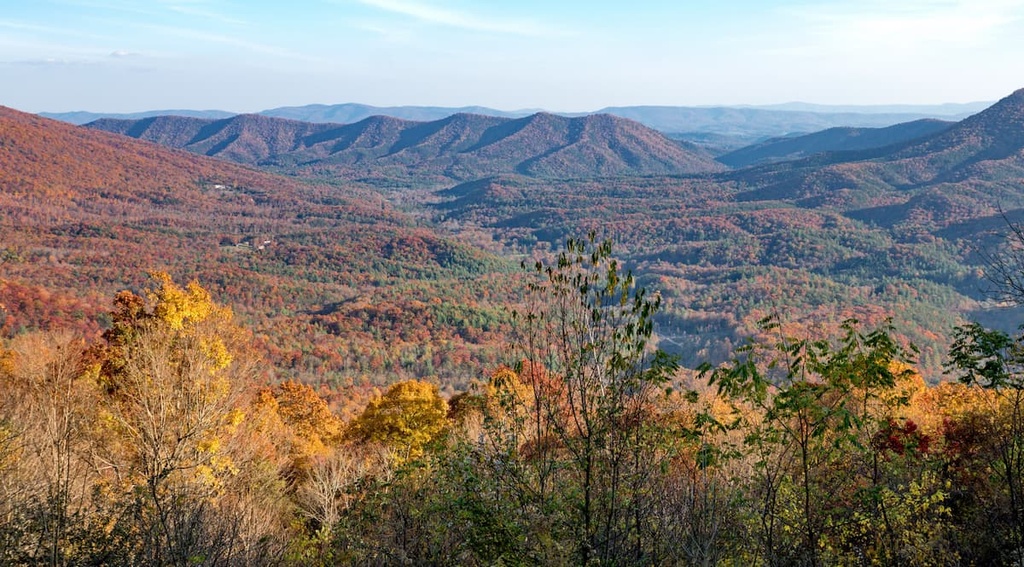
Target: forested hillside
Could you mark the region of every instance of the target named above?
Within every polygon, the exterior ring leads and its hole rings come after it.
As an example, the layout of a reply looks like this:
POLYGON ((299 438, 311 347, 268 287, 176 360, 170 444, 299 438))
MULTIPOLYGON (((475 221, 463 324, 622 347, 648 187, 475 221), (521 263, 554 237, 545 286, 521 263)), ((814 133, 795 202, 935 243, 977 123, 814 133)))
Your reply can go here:
MULTIPOLYGON (((660 177, 540 182, 510 175, 462 184, 440 192, 439 217, 456 226, 483 226, 511 247, 556 246, 563 238, 593 230, 617 241, 621 253, 650 286, 664 293, 667 307, 659 326, 663 347, 683 354, 688 365, 722 358, 744 337, 756 332, 756 321, 766 313, 783 312, 789 321, 828 332, 849 316, 874 323, 899 313, 898 330, 921 348, 921 367, 930 380, 940 380, 942 362, 949 340, 947 331, 963 317, 977 317, 987 307, 984 281, 979 278, 980 253, 995 251, 1006 228, 1003 215, 1015 219, 1024 203, 1024 138, 1024 91, 1018 91, 981 113, 929 137, 871 150, 827 153, 815 157, 703 177, 660 177)), ((994 309, 988 318, 1011 330, 1017 323, 1011 313, 994 309)))
POLYGON ((766 163, 795 160, 812 155, 827 152, 867 150, 891 146, 926 137, 943 131, 952 126, 952 122, 930 119, 924 119, 881 128, 836 127, 809 134, 771 139, 745 147, 718 157, 717 160, 733 168, 739 168, 766 163))
POLYGON ((90 334, 105 326, 105 314, 115 291, 141 287, 150 270, 164 270, 180 278, 197 278, 232 306, 253 331, 279 375, 348 389, 358 400, 372 384, 385 384, 401 377, 435 375, 450 387, 467 383, 481 364, 496 361, 506 323, 512 263, 437 233, 387 205, 378 194, 321 183, 310 184, 105 133, 78 128, 5 109, 0 116, 0 201, 3 261, 0 277, 0 328, 8 337, 30 329, 74 328, 90 334))
POLYGON ((90 128, 115 132, 165 145, 242 163, 272 167, 293 174, 323 176, 380 183, 423 184, 467 180, 502 173, 517 173, 544 178, 708 172, 724 169, 707 152, 695 146, 672 140, 635 122, 607 115, 597 115, 573 118, 541 113, 515 119, 459 113, 433 122, 417 122, 377 115, 353 124, 315 124, 254 115, 243 115, 216 121, 168 116, 133 121, 101 120, 88 124, 90 128))

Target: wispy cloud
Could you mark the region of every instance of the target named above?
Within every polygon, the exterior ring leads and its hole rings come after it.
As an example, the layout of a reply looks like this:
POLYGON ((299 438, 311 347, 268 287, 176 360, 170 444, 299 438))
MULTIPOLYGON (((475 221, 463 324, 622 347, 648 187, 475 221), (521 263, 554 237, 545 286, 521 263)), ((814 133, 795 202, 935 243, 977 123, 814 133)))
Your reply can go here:
POLYGON ((161 17, 167 14, 157 9, 148 8, 146 4, 141 5, 136 2, 123 2, 115 0, 59 0, 60 3, 74 8, 87 9, 95 13, 118 13, 136 16, 142 16, 148 18, 161 17))
POLYGON ((84 39, 109 39, 108 37, 93 33, 79 31, 63 27, 50 26, 34 24, 11 20, 6 20, 0 19, 0 28, 36 35, 43 35, 56 36, 62 38, 74 37, 84 39))
POLYGON ((115 13, 127 16, 141 16, 147 20, 158 19, 164 19, 178 15, 214 23, 235 26, 250 26, 251 22, 207 7, 211 3, 203 0, 156 0, 152 2, 141 3, 134 0, 126 2, 121 0, 57 0, 69 6, 88 9, 97 12, 115 13))
POLYGON ((369 21, 355 21, 350 24, 352 28, 378 35, 384 40, 391 43, 402 44, 411 42, 414 38, 414 33, 410 30, 404 27, 369 21))
POLYGON ((214 33, 188 28, 156 24, 137 24, 140 28, 166 35, 185 39, 234 47, 253 52, 282 58, 302 61, 312 63, 324 63, 323 59, 278 46, 252 41, 226 34, 214 33))
POLYGON ((926 47, 938 43, 946 45, 971 45, 983 42, 1001 28, 1018 21, 1024 16, 1024 0, 951 0, 939 2, 926 0, 875 0, 832 4, 817 4, 795 7, 790 10, 810 31, 835 43, 844 43, 852 48, 895 46, 905 48, 926 47))
POLYGON ((34 65, 50 65, 76 63, 82 60, 94 60, 101 57, 110 51, 109 47, 102 47, 110 38, 97 34, 73 30, 62 27, 32 24, 16 21, 0 19, 0 61, 11 63, 34 65))
POLYGON ((183 15, 234 26, 247 26, 251 24, 248 21, 203 7, 204 2, 189 2, 178 0, 161 0, 160 4, 168 10, 183 15))
POLYGON ((36 67, 61 67, 84 66, 90 66, 97 65, 96 61, 76 59, 56 58, 40 58, 38 59, 31 59, 11 61, 9 64, 14 65, 36 67))
POLYGON ((490 18, 462 11, 441 8, 418 2, 406 0, 356 0, 360 3, 377 9, 404 16, 421 22, 475 31, 500 33, 529 36, 546 36, 561 35, 563 32, 530 20, 518 19, 490 18))

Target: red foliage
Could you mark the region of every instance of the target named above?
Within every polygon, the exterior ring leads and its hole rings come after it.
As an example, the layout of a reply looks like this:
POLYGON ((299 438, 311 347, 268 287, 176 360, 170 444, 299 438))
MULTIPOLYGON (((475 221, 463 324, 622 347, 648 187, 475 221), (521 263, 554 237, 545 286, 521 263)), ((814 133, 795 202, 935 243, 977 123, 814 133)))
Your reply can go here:
POLYGON ((909 419, 901 424, 890 417, 882 429, 876 433, 872 441, 873 447, 880 452, 900 455, 923 456, 929 454, 932 440, 930 436, 922 432, 914 421, 909 419))

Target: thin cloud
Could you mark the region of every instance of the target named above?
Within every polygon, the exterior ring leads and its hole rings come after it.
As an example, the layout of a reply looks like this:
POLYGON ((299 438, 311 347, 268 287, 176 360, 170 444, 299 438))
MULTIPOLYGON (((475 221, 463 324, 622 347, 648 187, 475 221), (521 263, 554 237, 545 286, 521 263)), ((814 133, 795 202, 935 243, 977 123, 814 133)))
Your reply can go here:
POLYGON ((401 44, 409 43, 414 39, 414 35, 410 30, 368 21, 355 21, 349 25, 354 29, 378 35, 385 41, 392 43, 401 44))
POLYGON ((228 25, 241 27, 252 25, 248 21, 201 7, 207 2, 192 2, 185 0, 159 0, 155 2, 141 5, 137 2, 124 2, 96 0, 60 0, 62 4, 98 11, 103 11, 135 16, 142 16, 148 19, 157 18, 167 18, 171 13, 228 25))
POLYGON ((63 38, 72 37, 86 39, 110 39, 105 36, 83 32, 62 27, 49 26, 33 24, 10 20, 0 20, 0 28, 4 28, 20 32, 45 35, 56 36, 63 38))
POLYGON ((166 14, 158 10, 148 9, 135 3, 131 3, 89 0, 61 0, 60 4, 92 10, 96 12, 115 12, 140 16, 144 16, 148 18, 155 17, 161 17, 166 14))
POLYGON ((957 0, 939 3, 922 0, 911 0, 902 2, 882 1, 849 3, 836 5, 808 5, 792 9, 792 13, 817 35, 860 48, 871 45, 910 48, 924 47, 935 44, 974 44, 984 42, 1000 29, 1020 20, 1024 11, 1024 0, 957 0))
POLYGON ((137 27, 165 34, 194 40, 240 48, 249 51, 290 59, 322 64, 323 59, 296 52, 292 50, 255 42, 228 35, 204 32, 193 29, 162 25, 146 24, 137 27))
POLYGON ((356 0, 361 4, 417 20, 426 23, 482 32, 490 32, 529 36, 545 36, 560 35, 556 30, 528 20, 514 19, 499 19, 487 18, 465 12, 440 8, 421 3, 404 0, 356 0))
POLYGON ((249 26, 250 23, 241 19, 225 15, 221 13, 199 7, 194 3, 175 1, 166 1, 161 3, 166 9, 187 16, 194 17, 217 22, 234 26, 249 26))
POLYGON ((21 66, 40 67, 58 67, 87 66, 96 65, 96 61, 78 60, 59 58, 41 58, 37 59, 32 59, 12 61, 8 64, 21 66))

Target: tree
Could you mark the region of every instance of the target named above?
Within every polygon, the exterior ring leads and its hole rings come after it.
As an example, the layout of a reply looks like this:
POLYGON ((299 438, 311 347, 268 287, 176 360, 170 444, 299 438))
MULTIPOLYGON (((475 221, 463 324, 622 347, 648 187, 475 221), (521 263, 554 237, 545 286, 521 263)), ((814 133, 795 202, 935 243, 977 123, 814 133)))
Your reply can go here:
POLYGON ((259 426, 266 437, 276 436, 276 446, 287 449, 288 466, 285 474, 293 480, 301 478, 310 462, 329 454, 342 438, 343 422, 332 413, 326 401, 311 386, 291 380, 287 380, 275 386, 259 388, 250 410, 258 415, 259 426))
POLYGON ((20 336, 11 343, 6 363, 0 371, 0 385, 8 397, 16 399, 18 403, 5 403, 7 411, 0 412, 0 478, 14 482, 0 482, 4 488, 2 497, 12 508, 5 510, 4 526, 31 525, 38 534, 19 545, 21 558, 3 552, 4 544, 0 544, 0 559, 60 565, 67 561, 66 553, 76 532, 86 531, 90 519, 86 514, 89 503, 89 483, 95 480, 86 449, 94 420, 96 388, 87 377, 84 341, 70 334, 34 333, 20 336))
POLYGON ((995 403, 979 416, 986 429, 985 434, 995 447, 994 471, 1005 493, 1006 501, 1000 508, 1007 510, 1011 546, 1017 562, 1024 562, 1024 346, 1021 338, 1011 338, 1006 332, 986 329, 976 322, 954 328, 953 342, 950 348, 948 368, 960 373, 960 381, 965 384, 980 387, 995 393, 995 403))
POLYGON ((233 517, 218 516, 216 507, 226 482, 236 470, 226 446, 244 418, 242 394, 252 381, 256 369, 247 353, 243 334, 232 322, 231 310, 214 303, 207 292, 194 281, 184 288, 177 286, 166 273, 153 273, 155 285, 144 298, 126 291, 116 296, 112 327, 105 334, 106 345, 101 351, 100 382, 105 390, 103 416, 114 438, 109 459, 119 476, 134 488, 133 525, 124 529, 139 536, 136 560, 147 563, 182 565, 228 552, 234 534, 233 517))
POLYGON ((1000 211, 1008 231, 999 246, 994 247, 994 251, 986 246, 979 246, 976 250, 985 266, 984 275, 990 285, 987 291, 993 296, 1000 300, 1018 304, 1024 303, 1024 228, 1010 221, 1006 214, 1000 211))
POLYGON ((346 436, 360 442, 381 444, 394 450, 397 459, 402 462, 423 456, 424 448, 444 431, 447 425, 447 404, 440 395, 436 385, 418 380, 408 380, 392 385, 384 395, 372 399, 362 413, 350 424, 346 436))
POLYGON ((773 343, 763 344, 753 340, 740 349, 739 356, 716 369, 706 365, 701 371, 722 394, 736 403, 746 447, 754 456, 751 496, 757 503, 759 555, 768 564, 795 562, 819 566, 827 529, 836 524, 834 513, 844 514, 850 504, 838 499, 843 484, 851 481, 848 474, 854 453, 862 449, 888 414, 876 411, 884 394, 892 390, 908 367, 894 364, 908 361, 910 354, 895 341, 891 324, 865 334, 859 331, 857 320, 848 320, 843 326, 845 333, 840 342, 794 338, 783 333, 777 314, 761 320, 761 329, 778 337, 773 343), (835 476, 845 466, 846 473, 835 476))
POLYGON ((522 500, 534 499, 544 515, 558 509, 562 514, 556 523, 571 536, 573 561, 585 564, 593 560, 604 563, 655 562, 656 534, 647 520, 653 481, 667 454, 659 449, 657 424, 653 414, 653 398, 676 368, 675 360, 650 346, 654 316, 660 306, 660 297, 650 297, 611 256, 611 241, 597 242, 593 233, 585 240, 570 239, 553 266, 537 262, 533 267, 540 281, 529 286, 534 306, 516 315, 519 335, 513 351, 520 362, 517 380, 506 377, 506 416, 517 415, 511 426, 497 432, 498 466, 514 468, 506 457, 523 458, 525 468, 518 483, 522 500), (525 398, 518 393, 521 383, 529 393, 525 398))
MULTIPOLYGON (((988 504, 1003 513, 994 518, 997 525, 1007 524, 1014 562, 1024 563, 1024 334, 1013 336, 1003 331, 987 329, 975 321, 955 328, 946 371, 958 373, 962 384, 979 387, 994 394, 990 407, 956 423, 950 423, 950 437, 965 434, 966 430, 982 428, 984 438, 991 442, 995 454, 992 465, 1005 500, 988 504)), ((1024 304, 1024 230, 1003 214, 1008 231, 1001 245, 993 249, 979 248, 978 252, 985 265, 984 275, 992 285, 988 291, 997 299, 1019 305, 1024 304)))

